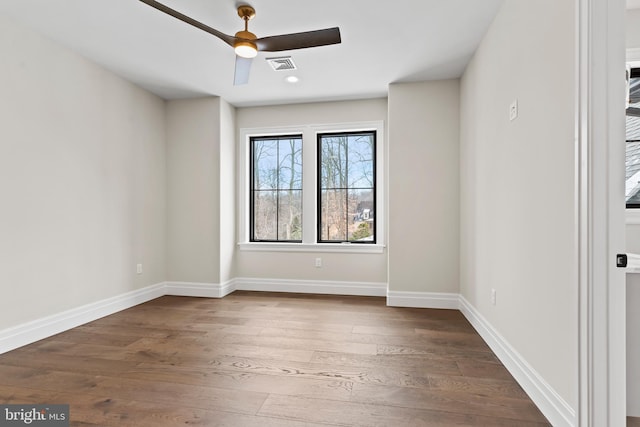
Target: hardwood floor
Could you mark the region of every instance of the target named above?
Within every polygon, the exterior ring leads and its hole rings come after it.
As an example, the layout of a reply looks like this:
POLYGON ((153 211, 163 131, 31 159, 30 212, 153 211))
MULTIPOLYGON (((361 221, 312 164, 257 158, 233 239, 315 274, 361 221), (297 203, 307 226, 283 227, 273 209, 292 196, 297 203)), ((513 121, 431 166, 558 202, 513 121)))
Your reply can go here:
POLYGON ((313 426, 317 425, 378 426, 549 426, 548 422, 465 319, 458 311, 397 308, 386 307, 384 298, 237 292, 222 299, 163 297, 13 351, 0 356, 0 403, 69 403, 72 426, 170 426, 185 425, 218 426, 313 426))
POLYGON ((627 427, 640 427, 640 418, 638 417, 627 417, 627 427))

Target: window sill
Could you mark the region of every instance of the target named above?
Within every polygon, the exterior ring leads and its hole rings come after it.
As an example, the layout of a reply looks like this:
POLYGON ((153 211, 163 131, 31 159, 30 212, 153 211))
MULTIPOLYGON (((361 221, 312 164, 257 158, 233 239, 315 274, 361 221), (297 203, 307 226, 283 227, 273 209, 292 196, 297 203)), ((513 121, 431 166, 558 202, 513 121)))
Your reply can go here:
POLYGON ((316 253, 320 252, 331 253, 365 253, 379 254, 384 252, 385 245, 375 244, 352 244, 348 243, 342 244, 320 244, 298 243, 269 243, 247 242, 238 244, 240 251, 246 251, 269 252, 312 252, 316 253))

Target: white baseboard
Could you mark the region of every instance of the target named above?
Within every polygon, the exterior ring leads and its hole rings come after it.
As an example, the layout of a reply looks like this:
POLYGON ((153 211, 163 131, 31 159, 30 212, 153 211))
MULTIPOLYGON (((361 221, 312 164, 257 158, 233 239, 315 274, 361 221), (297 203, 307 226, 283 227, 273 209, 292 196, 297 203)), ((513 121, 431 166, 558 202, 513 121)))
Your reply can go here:
POLYGON ((395 307, 431 308, 434 309, 459 309, 459 294, 455 293, 412 292, 389 291, 387 294, 387 305, 395 307))
POLYGON ((352 282, 330 281, 320 281, 277 279, 241 278, 237 278, 233 280, 233 284, 236 290, 255 291, 281 292, 300 293, 330 294, 341 295, 376 296, 386 296, 387 283, 369 282, 352 282))
POLYGON ((571 407, 529 364, 491 325, 464 297, 459 295, 459 309, 493 351, 499 359, 554 427, 572 427, 576 425, 576 413, 571 407))
POLYGON ((233 292, 235 288, 232 280, 222 284, 190 282, 165 282, 165 295, 199 297, 214 298, 221 298, 233 292))
POLYGON ((0 354, 54 335, 117 312, 154 299, 164 295, 165 289, 164 283, 158 284, 92 303, 6 329, 0 331, 0 354))

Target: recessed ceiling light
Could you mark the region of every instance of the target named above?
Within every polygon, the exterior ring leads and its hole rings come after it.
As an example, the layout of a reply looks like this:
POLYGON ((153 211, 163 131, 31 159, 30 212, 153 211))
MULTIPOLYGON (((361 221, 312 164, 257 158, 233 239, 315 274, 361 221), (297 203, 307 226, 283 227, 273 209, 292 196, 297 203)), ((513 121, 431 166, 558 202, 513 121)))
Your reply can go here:
POLYGON ((288 76, 284 79, 289 83, 295 83, 299 82, 299 78, 297 76, 291 75, 289 76, 288 76))

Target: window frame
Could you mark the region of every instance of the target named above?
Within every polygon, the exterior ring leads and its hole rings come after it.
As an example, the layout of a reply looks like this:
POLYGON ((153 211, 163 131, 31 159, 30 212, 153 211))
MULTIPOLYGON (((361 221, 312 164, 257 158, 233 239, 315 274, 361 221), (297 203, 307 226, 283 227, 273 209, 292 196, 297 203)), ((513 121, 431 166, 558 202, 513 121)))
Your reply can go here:
MULTIPOLYGON (((301 243, 303 239, 287 240, 277 238, 279 234, 279 203, 277 203, 276 210, 276 239, 257 239, 255 236, 255 202, 254 193, 264 190, 254 189, 255 179, 255 171, 254 142, 260 140, 275 140, 279 141, 283 140, 300 139, 301 143, 300 149, 304 154, 304 147, 302 143, 303 134, 291 134, 287 135, 250 136, 249 140, 249 227, 249 242, 292 243, 301 243)), ((287 190, 278 185, 276 189, 270 190, 276 192, 278 201, 280 191, 287 190)), ((304 180, 301 176, 302 181, 300 191, 302 196, 304 192, 304 180)), ((303 216, 302 208, 301 210, 301 216, 303 216)), ((280 175, 278 172, 278 182, 280 175)))
MULTIPOLYGON (((636 214, 632 216, 640 216, 640 203, 625 203, 625 207, 628 213, 629 212, 636 214)), ((640 78, 640 64, 636 63, 634 64, 630 64, 630 73, 629 78, 640 78)), ((625 145, 630 141, 625 139, 625 145)), ((626 118, 626 113, 625 116, 626 118)))
POLYGON ((311 124, 271 127, 240 128, 238 134, 237 167, 237 244, 240 251, 288 252, 322 252, 376 254, 383 253, 385 249, 385 229, 386 207, 384 203, 386 190, 385 175, 385 133, 384 120, 315 125, 311 124), (376 131, 376 201, 377 205, 376 220, 376 243, 364 245, 347 243, 317 243, 316 205, 317 201, 317 178, 315 170, 317 163, 316 141, 318 133, 345 132, 355 132, 358 131, 376 131), (302 243, 250 241, 249 224, 249 174, 250 170, 249 141, 251 137, 279 136, 294 134, 303 134, 303 234, 302 243))
MULTIPOLYGON (((631 68, 636 68, 640 67, 640 48, 626 48, 626 61, 627 65, 631 68)), ((631 225, 640 225, 640 209, 625 209, 625 223, 631 225)))
MULTIPOLYGON (((359 131, 319 132, 316 135, 316 140, 317 158, 315 167, 316 169, 316 179, 317 185, 316 192, 317 196, 316 209, 316 242, 319 244, 348 244, 375 245, 377 236, 377 219, 376 214, 378 209, 377 202, 377 172, 377 157, 376 153, 377 141, 377 132, 374 130, 361 130, 359 131), (322 150, 321 139, 326 136, 335 136, 344 135, 348 136, 361 135, 368 135, 373 134, 373 184, 372 188, 373 192, 373 206, 374 210, 373 227, 373 240, 369 241, 355 241, 346 239, 340 240, 323 240, 322 237, 322 177, 322 150)), ((347 185, 344 189, 348 192, 350 188, 347 179, 347 185)))

